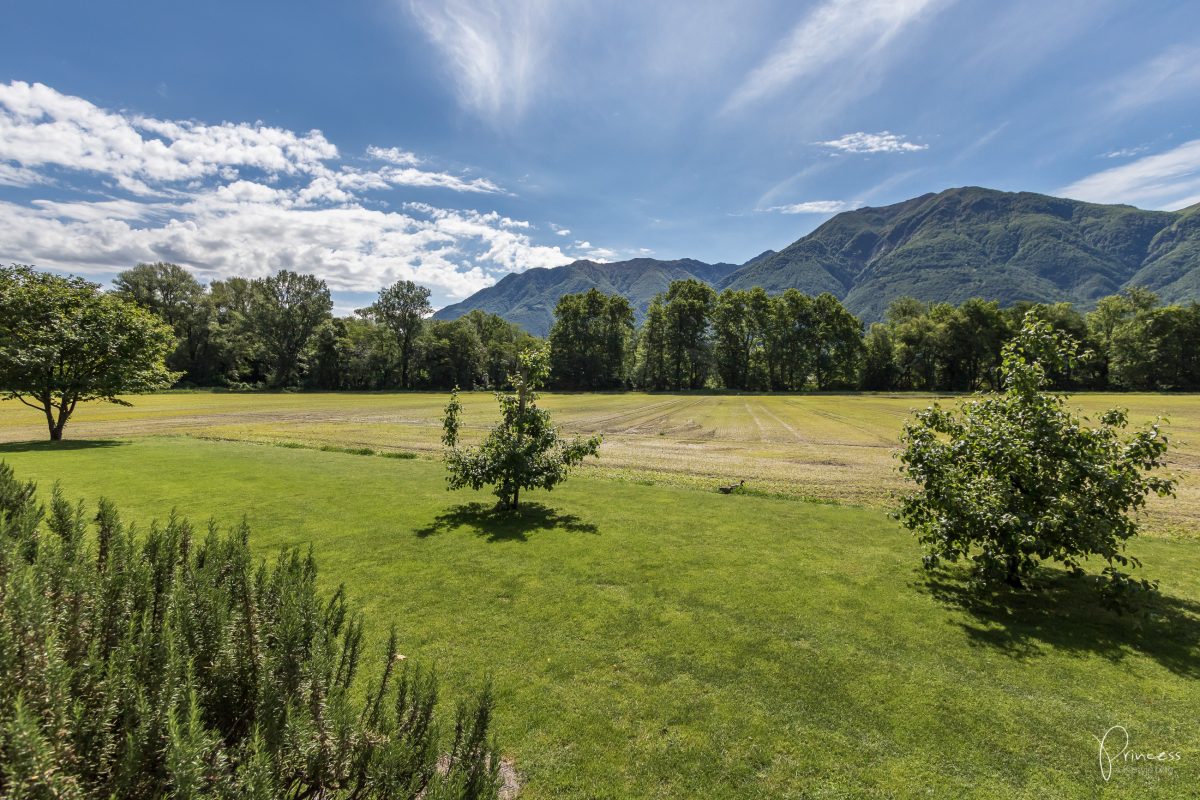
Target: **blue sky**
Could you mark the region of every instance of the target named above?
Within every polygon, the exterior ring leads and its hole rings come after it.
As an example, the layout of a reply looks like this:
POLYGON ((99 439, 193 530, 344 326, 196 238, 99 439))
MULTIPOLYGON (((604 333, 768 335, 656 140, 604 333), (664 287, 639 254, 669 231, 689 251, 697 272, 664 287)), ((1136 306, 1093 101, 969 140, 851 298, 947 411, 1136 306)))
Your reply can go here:
POLYGON ((169 260, 189 267, 202 279, 265 275, 285 266, 326 278, 343 313, 366 302, 380 286, 405 277, 430 286, 436 306, 452 302, 516 270, 589 258, 611 260, 642 255, 738 262, 801 237, 839 210, 888 203, 953 186, 978 185, 1169 209, 1200 202, 1200 4, 1189 2, 911 0, 679 2, 372 0, 353 2, 158 2, 7 4, 0 62, 0 258, 105 279, 138 261, 169 260))

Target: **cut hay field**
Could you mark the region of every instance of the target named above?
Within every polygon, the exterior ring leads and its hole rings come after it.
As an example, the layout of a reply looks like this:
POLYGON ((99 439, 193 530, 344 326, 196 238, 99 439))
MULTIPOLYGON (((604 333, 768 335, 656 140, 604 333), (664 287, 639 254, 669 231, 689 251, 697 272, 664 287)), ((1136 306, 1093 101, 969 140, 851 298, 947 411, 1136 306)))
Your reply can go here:
MULTIPOLYGON (((223 527, 247 518, 255 551, 269 557, 283 546, 313 547, 328 588, 342 582, 367 615, 376 650, 389 625, 397 626, 406 656, 437 667, 449 700, 491 675, 497 691, 500 746, 525 778, 524 798, 1154 798, 1194 796, 1200 779, 1200 549, 1194 510, 1159 510, 1172 524, 1132 545, 1163 593, 1144 619, 1097 610, 1093 590, 1047 572, 1037 593, 974 602, 956 572, 924 576, 917 545, 880 507, 894 480, 890 448, 906 411, 929 398, 867 396, 549 395, 546 404, 568 428, 606 432, 602 467, 588 468, 553 493, 530 492, 528 507, 515 518, 497 518, 488 493, 448 493, 436 454, 441 395, 248 395, 181 393, 137 398, 135 408, 87 407, 59 445, 43 444, 34 412, 0 403, 0 458, 47 491, 58 480, 71 498, 116 500, 125 519, 145 524, 175 509, 199 523, 212 518, 223 527), (1136 752, 1178 751, 1180 758, 1164 765, 1117 762, 1108 782, 1101 777, 1096 739, 1115 724, 1125 727, 1136 752), (780 496, 719 495, 712 484, 736 477, 780 496), (321 446, 419 454, 403 460, 317 449, 321 446), (838 504, 799 501, 804 494, 835 500, 838 504)), ((1190 397, 1082 397, 1090 409, 1118 399, 1138 416, 1169 412, 1179 430, 1200 428, 1200 403, 1190 397)), ((482 426, 491 417, 492 397, 466 396, 466 417, 482 426)), ((1176 458, 1182 471, 1196 470, 1195 449, 1176 458)))
MULTIPOLYGON (((598 475, 710 489, 716 484, 745 479, 750 490, 855 505, 884 506, 902 485, 893 456, 901 426, 911 412, 939 398, 918 394, 721 395, 717 394, 547 393, 542 401, 566 432, 604 434, 603 456, 585 469, 598 475)), ((398 451, 437 457, 446 393, 344 393, 250 394, 179 392, 132 398, 133 408, 95 404, 81 408, 67 430, 67 438, 122 438, 161 434, 181 434, 193 437, 398 451)), ((1156 394, 1081 394, 1071 403, 1093 415, 1113 406, 1127 407, 1134 425, 1162 416, 1170 420, 1168 431, 1177 444, 1170 467, 1182 477, 1176 501, 1151 501, 1150 528, 1184 534, 1194 531, 1200 516, 1200 396, 1156 394)), ((0 442, 39 439, 45 428, 36 413, 14 402, 0 403, 0 442)), ((467 438, 482 433, 495 417, 495 404, 490 392, 463 393, 467 438)))

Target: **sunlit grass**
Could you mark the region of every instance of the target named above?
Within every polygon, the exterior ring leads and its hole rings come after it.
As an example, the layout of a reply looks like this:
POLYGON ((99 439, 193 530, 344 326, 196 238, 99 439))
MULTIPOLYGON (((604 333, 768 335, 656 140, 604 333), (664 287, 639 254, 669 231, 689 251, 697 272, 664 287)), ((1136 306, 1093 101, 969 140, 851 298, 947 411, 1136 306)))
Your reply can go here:
POLYGON ((1135 543, 1147 577, 1160 579, 1164 598, 1146 621, 1096 609, 1092 589, 1047 575, 1040 592, 1026 599, 1003 594, 979 604, 953 572, 926 579, 915 543, 877 508, 851 508, 677 486, 642 478, 615 480, 596 471, 582 473, 551 494, 530 492, 524 513, 498 516, 487 493, 446 493, 442 466, 430 458, 395 460, 301 447, 204 440, 183 435, 91 441, 78 436, 64 445, 0 444, 0 457, 47 489, 58 479, 70 497, 116 499, 125 519, 145 524, 175 508, 195 521, 250 522, 253 546, 265 556, 284 546, 314 547, 326 584, 343 583, 366 610, 375 640, 393 623, 399 628, 405 655, 437 667, 452 697, 492 674, 498 690, 501 746, 527 778, 526 798, 1027 797, 1185 797, 1200 781, 1200 541, 1157 537, 1135 543), (1184 751, 1170 774, 1118 773, 1108 785, 1100 779, 1094 736, 1119 723, 1127 728, 1137 749, 1184 751))

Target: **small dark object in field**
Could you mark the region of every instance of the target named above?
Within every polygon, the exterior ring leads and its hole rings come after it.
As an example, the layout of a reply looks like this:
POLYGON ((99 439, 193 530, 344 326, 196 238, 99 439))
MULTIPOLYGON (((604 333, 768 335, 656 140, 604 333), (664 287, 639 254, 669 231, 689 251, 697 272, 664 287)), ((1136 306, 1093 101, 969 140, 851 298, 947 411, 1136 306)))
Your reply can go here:
POLYGON ((731 494, 736 489, 742 488, 745 483, 744 479, 735 484, 724 486, 719 486, 718 491, 723 494, 731 494))

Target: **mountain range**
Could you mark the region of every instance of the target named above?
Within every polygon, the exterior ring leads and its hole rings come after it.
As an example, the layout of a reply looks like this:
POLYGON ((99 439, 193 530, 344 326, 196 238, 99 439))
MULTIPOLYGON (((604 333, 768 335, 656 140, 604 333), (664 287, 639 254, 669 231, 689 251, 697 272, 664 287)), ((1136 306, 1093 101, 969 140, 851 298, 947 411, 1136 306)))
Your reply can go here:
POLYGON ((640 320, 652 298, 675 280, 693 277, 720 289, 761 287, 774 294, 793 287, 807 294, 832 293, 865 322, 880 320, 893 299, 907 295, 926 301, 960 302, 976 296, 1008 305, 1021 300, 1040 302, 1068 301, 1086 309, 1102 297, 1132 286, 1148 287, 1169 303, 1200 299, 1200 204, 1178 211, 1147 211, 1124 205, 1102 205, 1026 192, 1013 193, 969 186, 921 196, 892 205, 842 212, 779 252, 768 250, 740 265, 683 259, 669 261, 647 258, 605 263, 582 260, 557 268, 538 268, 508 275, 498 283, 436 313, 435 318, 453 319, 477 307, 497 314, 540 336, 548 333, 559 296, 592 288, 628 296, 640 320))

